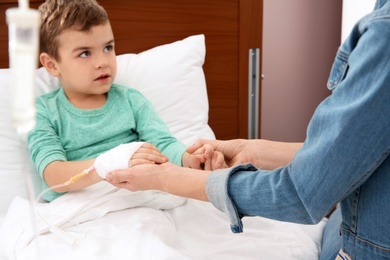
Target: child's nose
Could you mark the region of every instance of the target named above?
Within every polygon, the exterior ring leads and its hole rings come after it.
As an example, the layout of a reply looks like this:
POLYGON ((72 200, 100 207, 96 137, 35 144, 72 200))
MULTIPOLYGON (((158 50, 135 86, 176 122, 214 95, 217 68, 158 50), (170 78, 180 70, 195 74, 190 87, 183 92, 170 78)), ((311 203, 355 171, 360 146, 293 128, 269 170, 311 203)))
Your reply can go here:
POLYGON ((99 55, 99 57, 97 59, 95 65, 96 63, 96 69, 99 69, 104 68, 108 65, 108 61, 106 57, 103 55, 99 55))

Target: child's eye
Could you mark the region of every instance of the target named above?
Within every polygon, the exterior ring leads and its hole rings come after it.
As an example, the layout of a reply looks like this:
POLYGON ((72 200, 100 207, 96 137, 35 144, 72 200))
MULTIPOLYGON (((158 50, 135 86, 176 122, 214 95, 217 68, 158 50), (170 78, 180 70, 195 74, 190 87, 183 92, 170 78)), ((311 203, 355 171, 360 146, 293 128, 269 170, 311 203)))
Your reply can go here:
POLYGON ((105 45, 104 51, 109 52, 113 51, 114 48, 113 45, 107 45, 106 47, 105 45))
POLYGON ((90 52, 89 51, 86 51, 82 52, 79 56, 79 57, 84 58, 90 56, 90 52))

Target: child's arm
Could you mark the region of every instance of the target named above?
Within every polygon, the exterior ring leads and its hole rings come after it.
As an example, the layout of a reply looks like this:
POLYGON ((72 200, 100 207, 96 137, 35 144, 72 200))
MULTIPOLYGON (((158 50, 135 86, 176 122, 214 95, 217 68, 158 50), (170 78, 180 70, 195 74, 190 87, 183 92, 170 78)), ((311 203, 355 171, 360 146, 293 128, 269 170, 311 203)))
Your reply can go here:
MULTIPOLYGON (((44 170, 43 177, 48 186, 52 186, 62 184, 68 181, 72 177, 80 173, 85 169, 87 169, 94 164, 95 158, 87 160, 79 161, 54 161, 48 164, 44 170)), ((54 189, 54 191, 59 192, 64 192, 81 189, 96 183, 103 179, 97 174, 95 170, 92 170, 85 176, 80 179, 76 182, 60 188, 54 189)))
POLYGON ((148 143, 130 143, 118 146, 100 155, 96 159, 92 159, 80 161, 55 161, 49 164, 45 169, 43 175, 44 179, 49 186, 52 186, 65 183, 71 179, 71 178, 94 165, 94 169, 74 183, 55 189, 56 192, 63 192, 81 189, 96 183, 104 179, 106 174, 110 171, 127 168, 135 165, 148 163, 157 164, 163 163, 168 161, 167 157, 161 154, 157 148, 153 145, 148 143))

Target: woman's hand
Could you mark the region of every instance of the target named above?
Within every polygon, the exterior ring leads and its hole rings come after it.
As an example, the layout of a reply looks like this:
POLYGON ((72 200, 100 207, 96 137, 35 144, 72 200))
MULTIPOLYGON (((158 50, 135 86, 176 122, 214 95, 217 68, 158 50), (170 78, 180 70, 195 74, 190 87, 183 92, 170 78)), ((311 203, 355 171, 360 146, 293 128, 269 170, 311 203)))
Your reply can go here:
POLYGON ((238 164, 251 163, 260 168, 270 170, 287 165, 292 159, 295 153, 302 147, 303 143, 296 143, 278 142, 261 139, 253 139, 249 140, 243 139, 237 139, 226 141, 200 139, 193 145, 187 148, 187 152, 192 153, 203 147, 207 144, 212 146, 214 151, 218 151, 223 154, 227 164, 230 167, 238 164))
POLYGON ((205 190, 205 184, 210 171, 199 170, 182 167, 176 165, 168 162, 163 164, 142 164, 126 169, 114 171, 107 173, 106 180, 113 185, 119 188, 124 188, 133 191, 156 190, 167 192, 175 195, 207 201, 207 196, 205 190))

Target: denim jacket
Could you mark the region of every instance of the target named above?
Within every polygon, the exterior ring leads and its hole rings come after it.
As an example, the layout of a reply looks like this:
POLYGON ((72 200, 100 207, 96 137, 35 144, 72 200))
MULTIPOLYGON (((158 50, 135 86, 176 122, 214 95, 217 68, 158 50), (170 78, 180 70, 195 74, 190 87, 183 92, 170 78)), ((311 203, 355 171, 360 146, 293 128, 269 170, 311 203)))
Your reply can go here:
POLYGON ((206 185, 207 195, 212 204, 230 217, 232 232, 243 232, 241 218, 247 216, 260 216, 283 221, 307 224, 318 223, 339 201, 342 213, 342 222, 340 231, 343 241, 343 250, 353 259, 390 259, 390 94, 390 0, 377 0, 374 11, 360 20, 353 29, 350 35, 339 49, 330 73, 328 85, 333 93, 318 106, 308 126, 306 139, 303 146, 295 155, 292 161, 286 166, 270 171, 258 169, 249 164, 215 171, 209 176, 206 185))

